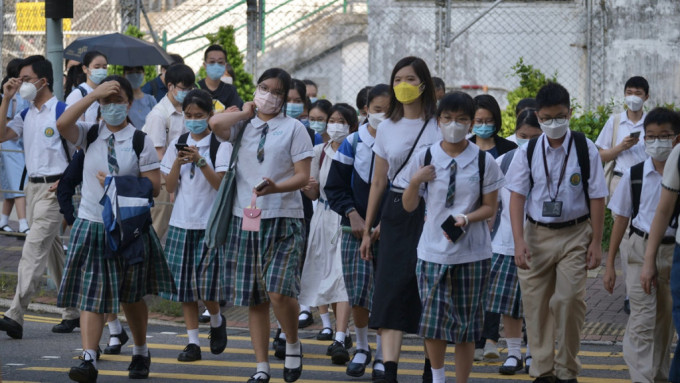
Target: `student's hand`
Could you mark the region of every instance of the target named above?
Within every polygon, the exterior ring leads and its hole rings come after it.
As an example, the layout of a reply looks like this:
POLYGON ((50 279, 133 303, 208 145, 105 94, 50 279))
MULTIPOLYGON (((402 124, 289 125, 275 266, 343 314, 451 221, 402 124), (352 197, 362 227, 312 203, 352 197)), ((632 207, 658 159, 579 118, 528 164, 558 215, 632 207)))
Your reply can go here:
POLYGON ((529 262, 531 261, 531 255, 528 247, 525 241, 523 239, 520 241, 515 241, 515 255, 514 259, 517 267, 524 270, 530 270, 529 262))
POLYGON ((242 110, 247 113, 247 118, 251 118, 254 117, 256 107, 254 102, 250 101, 245 103, 244 104, 242 110))
POLYGON ((107 174, 99 170, 96 176, 99 181, 101 186, 104 187, 105 183, 105 180, 107 176, 107 174))
POLYGON ((20 88, 22 84, 22 81, 18 78, 10 78, 4 85, 3 87, 4 97, 11 99, 16 93, 20 88))
POLYGON ((189 149, 189 147, 188 146, 186 150, 181 150, 177 151, 177 156, 175 160, 175 163, 179 164, 180 166, 186 164, 193 162, 192 155, 192 154, 189 149))
POLYGON ((378 241, 380 238, 380 224, 378 224, 373 230, 371 234, 371 241, 374 242, 378 241))
POLYGON ((263 188, 259 191, 255 190, 255 188, 253 188, 254 193, 258 196, 262 196, 270 194, 278 193, 278 188, 274 181, 269 178, 263 177, 263 179, 268 181, 268 184, 263 188))
POLYGON ((587 259, 586 268, 588 270, 592 270, 600 266, 601 262, 602 255, 601 244, 597 243, 591 241, 587 251, 587 259))
POLYGON ((628 136, 618 145, 620 146, 622 151, 628 150, 639 142, 639 137, 632 137, 628 136))
POLYGON ((57 190, 59 182, 59 180, 54 183, 48 188, 48 192, 55 192, 57 190))
POLYGON ((101 84, 95 88, 91 94, 93 98, 100 99, 105 98, 112 95, 119 93, 121 89, 120 84, 116 81, 108 81, 101 84))
POLYGON ((350 224, 354 237, 358 239, 362 239, 365 226, 365 221, 359 214, 356 210, 351 211, 348 216, 350 224))
POLYGON ((370 234, 364 231, 360 248, 361 259, 365 260, 366 261, 371 261, 373 258, 371 247, 372 242, 370 234))
POLYGON ((603 278, 603 282, 605 290, 611 294, 613 294, 613 292, 616 280, 616 272, 614 266, 615 265, 611 265, 607 264, 605 272, 603 278))
POLYGON ((653 290, 657 287, 657 281, 658 271, 655 263, 647 260, 646 257, 641 271, 640 280, 643 289, 647 294, 651 294, 653 290))
POLYGON ((434 180, 436 176, 435 169, 433 165, 422 166, 412 177, 412 182, 417 182, 419 186, 422 182, 430 182, 434 180))
POLYGON ((462 215, 457 215, 454 217, 455 223, 456 221, 455 226, 458 227, 463 227, 466 225, 465 220, 462 215))
POLYGON ((309 191, 314 187, 319 185, 318 181, 313 177, 310 177, 309 180, 308 184, 304 186, 301 190, 304 192, 305 191, 309 191))
POLYGON ((232 105, 224 110, 225 113, 238 112, 240 112, 240 110, 236 105, 232 105))
POLYGON ((189 163, 196 163, 201 157, 196 146, 188 146, 190 147, 186 147, 186 149, 182 151, 185 158, 187 158, 189 163))

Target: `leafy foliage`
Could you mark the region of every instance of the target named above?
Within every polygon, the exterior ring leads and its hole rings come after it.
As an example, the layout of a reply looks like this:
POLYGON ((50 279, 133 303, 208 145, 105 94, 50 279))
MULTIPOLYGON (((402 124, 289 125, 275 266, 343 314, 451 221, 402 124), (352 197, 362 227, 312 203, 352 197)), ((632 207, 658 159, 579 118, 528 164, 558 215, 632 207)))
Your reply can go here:
MULTIPOLYGON (((126 35, 142 39, 146 35, 137 26, 129 25, 124 33, 126 35)), ((144 66, 144 73, 145 83, 154 79, 157 75, 157 71, 156 66, 144 66)), ((109 65, 108 68, 108 74, 110 75, 114 74, 123 76, 123 66, 119 65, 109 65)))

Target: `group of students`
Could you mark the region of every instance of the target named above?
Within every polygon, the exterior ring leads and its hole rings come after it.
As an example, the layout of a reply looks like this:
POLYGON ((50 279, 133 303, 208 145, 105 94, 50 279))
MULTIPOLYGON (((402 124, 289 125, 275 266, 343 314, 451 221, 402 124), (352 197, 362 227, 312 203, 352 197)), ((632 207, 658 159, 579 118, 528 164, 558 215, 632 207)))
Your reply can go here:
POLYGON ((243 103, 233 86, 223 80, 227 53, 213 45, 204 54, 207 77, 195 90, 195 73, 181 62, 166 67, 152 89, 168 89, 155 106, 142 91, 143 68, 125 68, 125 76, 107 76, 105 55, 95 51, 85 55, 82 68, 87 77, 61 104, 52 93, 52 67, 42 56, 32 56, 18 64, 18 76, 6 80, 0 112, 0 141, 24 138, 27 174, 28 222, 34 221, 23 249, 16 295, 0 326, 11 338, 23 337, 23 315, 46 265, 59 284, 58 306, 66 309, 54 332, 69 332, 80 325, 83 348, 82 362, 68 372, 72 381, 95 382, 104 322, 109 321, 109 341, 105 353, 119 353, 128 336, 114 314, 123 306, 134 344, 129 377, 148 378, 151 358, 146 342, 147 307, 142 298, 149 293, 182 303, 189 343, 177 359, 186 362, 200 360, 199 301, 205 304, 210 324, 210 351, 219 355, 227 346, 226 321, 219 302, 249 307, 249 328, 257 366, 248 383, 268 382, 272 374, 269 363, 270 307, 280 326, 273 341, 276 356, 284 361, 283 378, 289 383, 301 378, 304 354, 297 330, 313 322, 310 307, 319 307, 323 325, 316 339, 331 341, 327 353, 333 363, 347 366, 346 375, 360 378, 372 362, 372 381, 396 382, 403 333, 414 333, 424 338, 423 382, 444 383, 446 344, 455 343, 456 381, 467 382, 474 360, 496 356, 501 314, 509 353, 499 372, 512 375, 525 368, 536 382, 575 382, 581 367, 577 356, 585 317, 586 271, 600 266, 606 196, 615 218, 604 283, 611 293, 615 280, 614 261, 621 242, 631 314, 624 341, 624 356, 634 381, 680 380, 676 363, 670 371, 671 312, 680 317, 672 302, 671 269, 677 221, 676 199, 680 187, 679 150, 670 151, 680 136, 680 116, 665 108, 641 112, 650 90, 645 80, 635 76, 625 86, 627 110, 609 121, 595 144, 568 126, 572 111, 568 90, 551 82, 517 108, 515 135, 502 139, 500 105, 489 94, 472 97, 462 92, 440 94, 424 60, 406 56, 395 65, 388 84, 379 84, 360 91, 361 122, 353 106, 316 99, 316 84, 293 79, 284 69, 270 68, 258 78, 253 102, 243 103), (155 202, 130 250, 112 253, 109 222, 116 194, 155 202), (208 218, 226 172, 234 172, 235 194, 224 246, 210 248, 205 243, 208 218), (55 191, 82 183, 82 199, 73 225, 66 259, 58 236, 61 217, 55 191), (16 93, 31 104, 8 120, 10 102, 16 93), (349 316, 355 320, 356 349, 350 359, 349 316), (368 328, 378 329, 375 355, 368 342, 368 328), (84 151, 80 168, 69 158, 76 147, 84 151), (524 359, 521 352, 523 320, 526 324, 527 350, 524 359), (601 159, 617 161, 606 178, 601 159), (336 321, 333 331, 327 305, 332 305, 336 321), (152 107, 138 123, 143 106, 152 107))

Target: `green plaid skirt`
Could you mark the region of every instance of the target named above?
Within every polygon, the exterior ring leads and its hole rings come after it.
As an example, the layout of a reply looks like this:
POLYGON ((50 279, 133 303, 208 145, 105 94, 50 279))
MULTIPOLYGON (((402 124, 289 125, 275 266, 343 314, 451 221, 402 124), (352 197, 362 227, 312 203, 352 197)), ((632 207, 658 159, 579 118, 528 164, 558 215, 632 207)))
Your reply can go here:
POLYGON ((515 319, 519 319, 523 317, 523 307, 521 298, 521 294, 517 270, 513 256, 493 253, 490 277, 490 284, 487 311, 510 316, 515 319))
POLYGON ((360 250, 361 240, 356 238, 350 233, 342 233, 342 237, 341 249, 343 268, 343 276, 350 304, 352 307, 357 306, 365 308, 370 311, 374 289, 374 269, 377 253, 378 255, 378 241, 373 245, 372 252, 374 257, 372 261, 366 261, 361 259, 360 250))
POLYGON ((241 231, 242 217, 233 216, 230 223, 229 232, 225 251, 227 262, 234 262, 234 271, 227 276, 227 285, 233 286, 233 301, 236 306, 255 306, 269 301, 268 292, 276 293, 290 297, 297 298, 300 288, 299 262, 305 249, 303 219, 289 218, 283 218, 261 219, 260 232, 241 231))
POLYGON ((103 224, 83 219, 76 219, 71 232, 69 249, 57 301, 58 307, 76 307, 83 311, 98 313, 118 313, 120 303, 134 303, 140 301, 146 294, 174 293, 176 288, 159 240, 152 227, 142 236, 145 252, 143 262, 128 266, 123 257, 105 258, 105 233, 103 224))

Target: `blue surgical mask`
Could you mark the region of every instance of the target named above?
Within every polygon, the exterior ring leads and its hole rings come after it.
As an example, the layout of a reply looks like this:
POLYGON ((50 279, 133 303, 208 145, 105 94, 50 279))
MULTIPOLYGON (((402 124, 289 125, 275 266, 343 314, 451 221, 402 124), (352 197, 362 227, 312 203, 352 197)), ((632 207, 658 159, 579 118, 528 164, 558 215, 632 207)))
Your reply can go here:
POLYGON ((495 131, 495 127, 493 125, 485 124, 483 125, 474 125, 473 129, 473 133, 477 136, 483 139, 489 138, 493 135, 495 131))
POLYGON ((324 121, 310 121, 310 128, 316 132, 320 134, 323 134, 326 130, 326 122, 324 121))
POLYGON ((212 63, 210 64, 206 64, 206 73, 208 77, 212 80, 220 80, 223 75, 224 75, 226 68, 226 66, 218 63, 212 63))
POLYGON ((130 73, 126 75, 125 76, 125 77, 130 83, 133 89, 137 89, 140 88, 144 80, 144 73, 130 73))
POLYGON ((175 100, 176 101, 181 104, 182 103, 189 92, 189 90, 178 90, 176 95, 174 96, 175 100))
POLYGON ((103 68, 98 68, 100 69, 90 69, 91 74, 90 75, 90 80, 97 85, 101 83, 103 79, 107 77, 108 73, 107 69, 103 68))
POLYGON ((197 135, 202 133, 207 129, 208 125, 208 119, 199 119, 193 120, 185 119, 184 124, 187 130, 192 133, 197 135))
POLYGON ((314 103, 319 100, 318 99, 317 97, 310 97, 310 102, 312 103, 314 103))
POLYGON ((520 147, 524 145, 530 141, 530 139, 524 139, 517 137, 516 140, 517 145, 520 147))
POLYGON ((127 116, 127 104, 121 104, 112 103, 108 104, 104 104, 100 106, 101 116, 104 121, 110 126, 118 126, 122 124, 125 120, 127 116))
POLYGON ((299 117, 303 112, 305 106, 301 103, 287 103, 286 106, 286 115, 290 117, 295 118, 299 117))

